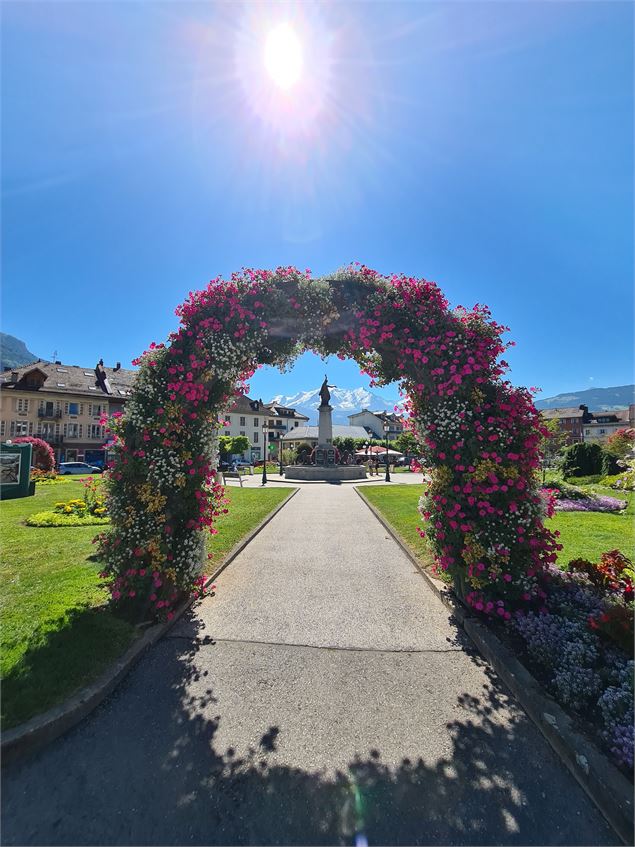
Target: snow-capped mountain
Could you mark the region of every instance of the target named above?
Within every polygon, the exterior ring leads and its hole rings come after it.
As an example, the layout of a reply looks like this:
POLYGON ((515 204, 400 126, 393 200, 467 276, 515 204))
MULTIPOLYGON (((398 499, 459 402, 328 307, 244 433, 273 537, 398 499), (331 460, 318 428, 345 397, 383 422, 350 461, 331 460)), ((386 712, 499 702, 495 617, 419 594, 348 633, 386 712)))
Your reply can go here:
MULTIPOLYGON (((330 404, 333 409, 332 419, 335 424, 349 425, 348 416, 365 408, 373 411, 382 410, 392 411, 395 404, 363 388, 332 388, 331 393, 331 399, 330 404)), ((272 398, 272 402, 291 407, 309 417, 309 424, 316 425, 318 420, 317 408, 321 402, 318 388, 298 392, 293 395, 278 395, 272 398)))

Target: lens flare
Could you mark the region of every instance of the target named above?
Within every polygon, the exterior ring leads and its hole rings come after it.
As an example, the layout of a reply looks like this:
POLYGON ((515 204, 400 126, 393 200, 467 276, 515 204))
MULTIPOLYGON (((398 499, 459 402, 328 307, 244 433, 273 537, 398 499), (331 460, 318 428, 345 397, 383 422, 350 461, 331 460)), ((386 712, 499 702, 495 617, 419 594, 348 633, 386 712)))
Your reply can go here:
POLYGON ((272 81, 281 89, 288 90, 297 83, 301 76, 303 65, 303 54, 301 42, 290 25, 286 23, 281 23, 270 31, 266 39, 264 51, 264 65, 272 81))

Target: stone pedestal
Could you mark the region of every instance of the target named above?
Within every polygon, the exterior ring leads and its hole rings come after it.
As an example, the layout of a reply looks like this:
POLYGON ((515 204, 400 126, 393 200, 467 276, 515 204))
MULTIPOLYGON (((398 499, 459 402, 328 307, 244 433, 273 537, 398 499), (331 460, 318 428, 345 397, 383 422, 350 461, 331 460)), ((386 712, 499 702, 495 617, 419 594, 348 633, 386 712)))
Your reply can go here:
POLYGON ((332 407, 329 405, 320 405, 318 408, 319 417, 318 426, 318 445, 332 445, 333 434, 332 433, 332 407))

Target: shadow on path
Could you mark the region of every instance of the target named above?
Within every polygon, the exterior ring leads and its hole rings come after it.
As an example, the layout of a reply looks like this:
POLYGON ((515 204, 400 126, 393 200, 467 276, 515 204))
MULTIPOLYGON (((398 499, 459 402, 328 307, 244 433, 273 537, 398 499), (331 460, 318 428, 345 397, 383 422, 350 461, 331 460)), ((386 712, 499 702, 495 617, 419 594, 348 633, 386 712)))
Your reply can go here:
POLYGON ((218 752, 213 745, 221 724, 211 671, 197 661, 205 654, 205 666, 213 668, 215 652, 221 648, 211 637, 165 639, 156 646, 111 699, 73 731, 34 758, 5 772, 3 799, 3 842, 14 844, 353 844, 362 832, 369 844, 613 844, 615 837, 550 752, 522 712, 510 706, 509 699, 482 661, 469 651, 488 676, 481 697, 465 693, 458 698, 456 718, 447 724, 451 753, 430 762, 425 757, 383 762, 381 737, 373 748, 355 755, 344 768, 310 770, 285 764, 282 751, 285 729, 281 723, 261 727, 259 741, 240 754, 232 747, 218 752))

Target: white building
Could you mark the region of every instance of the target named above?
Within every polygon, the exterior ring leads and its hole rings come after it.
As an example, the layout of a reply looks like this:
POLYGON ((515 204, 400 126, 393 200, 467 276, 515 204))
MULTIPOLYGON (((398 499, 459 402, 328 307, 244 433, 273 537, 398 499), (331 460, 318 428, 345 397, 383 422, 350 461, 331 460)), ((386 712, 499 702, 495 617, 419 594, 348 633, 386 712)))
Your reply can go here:
POLYGON ((403 418, 395 413, 390 413, 385 410, 381 411, 371 411, 364 408, 362 411, 348 416, 349 421, 352 426, 356 426, 363 427, 371 437, 381 440, 386 439, 386 433, 383 426, 387 423, 389 427, 388 434, 388 440, 393 441, 404 431, 403 418))
POLYGON ((249 439, 250 447, 243 455, 245 461, 257 461, 263 458, 265 446, 274 444, 276 449, 268 451, 269 457, 277 460, 282 436, 291 430, 305 424, 308 418, 291 408, 274 403, 264 403, 260 400, 254 400, 245 395, 240 395, 221 417, 228 424, 218 434, 235 437, 244 435, 249 439))

